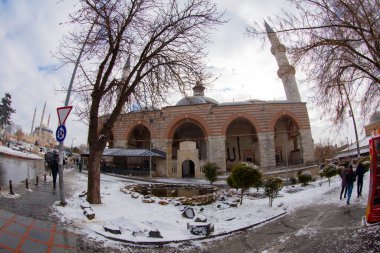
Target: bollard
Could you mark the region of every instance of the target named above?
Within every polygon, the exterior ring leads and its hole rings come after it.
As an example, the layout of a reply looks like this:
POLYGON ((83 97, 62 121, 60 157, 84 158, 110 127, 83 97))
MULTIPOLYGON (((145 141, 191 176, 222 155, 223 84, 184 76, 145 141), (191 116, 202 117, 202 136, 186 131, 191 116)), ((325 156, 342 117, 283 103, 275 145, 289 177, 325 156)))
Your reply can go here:
POLYGON ((29 189, 28 180, 28 179, 27 177, 25 182, 26 184, 26 189, 29 189))
POLYGON ((9 180, 9 193, 12 195, 14 195, 12 184, 12 180, 9 180))
POLYGON ((38 183, 39 179, 38 181, 38 176, 36 176, 36 181, 35 185, 38 185, 39 181, 38 183))
POLYGON ((46 183, 47 178, 46 180, 46 173, 44 173, 44 180, 46 183))

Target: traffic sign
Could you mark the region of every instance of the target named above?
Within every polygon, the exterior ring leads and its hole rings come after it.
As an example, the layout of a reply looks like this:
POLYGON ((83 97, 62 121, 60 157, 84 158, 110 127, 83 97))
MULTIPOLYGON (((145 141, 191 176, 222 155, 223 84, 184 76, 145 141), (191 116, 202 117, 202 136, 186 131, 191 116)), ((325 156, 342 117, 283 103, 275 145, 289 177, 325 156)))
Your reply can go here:
POLYGON ((56 133, 56 138, 58 142, 63 142, 65 138, 67 133, 66 128, 64 125, 61 125, 57 128, 56 133))
POLYGON ((59 120, 59 124, 62 125, 64 125, 67 118, 69 114, 72 109, 72 106, 64 106, 66 107, 61 107, 57 108, 57 112, 59 120))

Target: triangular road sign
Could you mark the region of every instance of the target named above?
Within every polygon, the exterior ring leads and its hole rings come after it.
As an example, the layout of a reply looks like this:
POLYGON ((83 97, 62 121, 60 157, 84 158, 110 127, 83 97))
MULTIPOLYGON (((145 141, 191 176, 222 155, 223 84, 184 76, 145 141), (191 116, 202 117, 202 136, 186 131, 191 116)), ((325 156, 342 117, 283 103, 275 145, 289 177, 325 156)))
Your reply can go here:
POLYGON ((69 114, 72 109, 72 106, 68 106, 64 107, 61 107, 57 108, 57 112, 59 120, 59 124, 62 125, 64 125, 67 118, 69 114))

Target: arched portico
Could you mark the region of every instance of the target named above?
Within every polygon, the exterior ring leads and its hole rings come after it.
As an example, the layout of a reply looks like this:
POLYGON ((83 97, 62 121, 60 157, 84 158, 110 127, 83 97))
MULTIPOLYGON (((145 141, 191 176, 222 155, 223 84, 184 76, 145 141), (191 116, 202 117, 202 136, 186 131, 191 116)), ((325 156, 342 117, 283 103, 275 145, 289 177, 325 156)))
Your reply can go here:
POLYGON ((258 138, 256 129, 252 123, 247 118, 241 117, 237 117, 232 121, 231 121, 226 130, 225 136, 226 136, 225 146, 226 156, 226 167, 228 172, 231 169, 234 163, 239 162, 249 162, 257 164, 260 164, 260 154, 258 138))
POLYGON ((278 118, 274 126, 274 140, 275 152, 276 166, 285 166, 301 164, 303 163, 302 145, 300 132, 300 128, 295 119, 286 114, 278 118))

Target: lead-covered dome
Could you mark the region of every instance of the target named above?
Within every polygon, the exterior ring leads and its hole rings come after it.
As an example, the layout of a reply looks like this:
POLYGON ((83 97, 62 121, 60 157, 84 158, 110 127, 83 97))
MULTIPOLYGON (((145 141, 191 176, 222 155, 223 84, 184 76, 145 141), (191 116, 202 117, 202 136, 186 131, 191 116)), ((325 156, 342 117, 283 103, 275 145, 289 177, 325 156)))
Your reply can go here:
POLYGON ((198 80, 196 84, 193 88, 193 96, 191 96, 183 98, 176 103, 177 106, 186 105, 206 104, 209 103, 215 104, 219 104, 217 101, 211 98, 204 96, 204 92, 205 88, 201 82, 199 81, 198 80))

